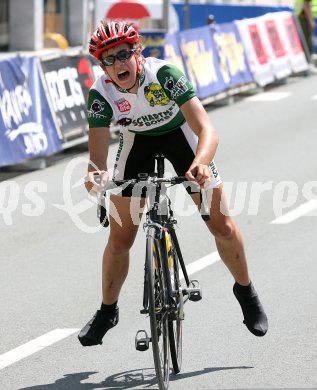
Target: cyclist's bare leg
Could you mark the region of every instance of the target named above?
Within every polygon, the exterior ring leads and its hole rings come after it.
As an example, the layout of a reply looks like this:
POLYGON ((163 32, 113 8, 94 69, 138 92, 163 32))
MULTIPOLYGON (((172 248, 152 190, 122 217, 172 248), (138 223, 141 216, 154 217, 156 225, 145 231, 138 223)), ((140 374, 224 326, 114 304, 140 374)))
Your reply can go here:
POLYGON ((129 265, 129 251, 135 239, 138 229, 139 223, 142 217, 142 210, 144 206, 144 201, 139 198, 131 198, 116 196, 111 196, 109 217, 110 221, 110 233, 107 245, 103 255, 102 280, 102 292, 104 304, 112 304, 118 300, 120 291, 128 273, 129 265))
POLYGON ((138 225, 141 218, 144 201, 139 198, 129 198, 113 196, 111 198, 109 214, 110 224, 110 234, 108 242, 104 252, 103 261, 102 289, 103 297, 102 305, 95 315, 81 330, 78 336, 80 343, 84 346, 89 346, 101 344, 105 333, 117 324, 119 319, 119 309, 116 303, 118 299, 121 288, 127 276, 129 265, 129 251, 134 241, 138 229, 138 225))
MULTIPOLYGON (((245 323, 250 332, 257 336, 264 336, 268 328, 268 321, 264 309, 250 280, 243 242, 241 234, 239 230, 229 215, 227 203, 222 185, 208 192, 210 208, 210 220, 205 222, 210 231, 215 237, 216 245, 221 258, 233 276, 236 282, 233 287, 233 291, 241 307, 243 314, 245 323)), ((192 197, 198 206, 200 201, 199 194, 192 197)))
MULTIPOLYGON (((247 263, 242 236, 239 230, 229 215, 223 187, 221 184, 220 186, 210 191, 208 191, 211 217, 206 223, 207 227, 214 236, 219 255, 237 282, 242 285, 249 285, 250 280, 247 263)), ((198 193, 192 196, 196 204, 200 205, 200 198, 198 193)))

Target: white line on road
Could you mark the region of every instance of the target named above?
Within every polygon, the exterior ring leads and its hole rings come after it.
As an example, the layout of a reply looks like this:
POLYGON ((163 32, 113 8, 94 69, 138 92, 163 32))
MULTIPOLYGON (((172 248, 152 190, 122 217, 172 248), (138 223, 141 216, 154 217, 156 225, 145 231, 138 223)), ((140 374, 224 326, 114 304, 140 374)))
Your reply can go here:
MULTIPOLYGON (((189 276, 207 267, 220 260, 219 252, 215 251, 207 255, 188 265, 186 265, 186 269, 189 276)), ((180 274, 181 278, 183 278, 183 274, 181 272, 180 274)))
POLYGON ((271 220, 271 224, 286 224, 292 222, 297 219, 305 215, 306 215, 312 211, 317 208, 317 199, 312 199, 293 210, 272 221, 271 220))
POLYGON ((4 354, 0 355, 0 370, 14 363, 55 343, 71 335, 80 329, 56 329, 43 335, 20 346, 4 354))
POLYGON ((276 101, 281 100, 290 96, 291 96, 291 92, 263 92, 265 93, 260 93, 254 96, 249 97, 245 99, 246 101, 253 102, 257 102, 276 101))
MULTIPOLYGON (((41 350, 79 331, 79 329, 56 329, 43 335, 12 350, 4 354, 0 355, 0 370, 16 362, 41 350)), ((207 267, 220 260, 220 257, 217 251, 215 251, 201 258, 186 266, 187 271, 189 276, 207 267)), ((181 278, 183 278, 182 271, 180 273, 181 278)))

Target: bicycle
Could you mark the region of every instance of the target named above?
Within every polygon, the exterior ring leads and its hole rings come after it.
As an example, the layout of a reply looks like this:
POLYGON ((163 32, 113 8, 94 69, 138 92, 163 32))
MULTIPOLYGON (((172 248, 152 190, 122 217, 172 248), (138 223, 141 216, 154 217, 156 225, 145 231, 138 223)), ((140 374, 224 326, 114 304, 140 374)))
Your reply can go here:
MULTIPOLYGON (((186 177, 175 176, 171 178, 164 178, 164 154, 155 154, 157 172, 151 175, 143 173, 139 174, 137 179, 114 181, 107 185, 107 190, 124 185, 133 185, 140 183, 150 189, 148 197, 150 206, 146 214, 146 221, 142 227, 147 230, 146 237, 146 250, 144 274, 143 306, 140 312, 150 316, 150 322, 151 338, 145 330, 138 330, 135 339, 135 346, 138 351, 145 351, 149 349, 149 344, 152 343, 153 354, 156 376, 160 390, 167 390, 169 385, 170 365, 170 357, 172 363, 174 374, 180 373, 182 361, 182 322, 184 318, 184 305, 188 300, 196 302, 202 299, 201 289, 197 280, 189 280, 182 254, 175 230, 177 222, 174 218, 170 199, 166 193, 167 185, 174 185, 183 183, 187 181, 186 177), (182 285, 180 270, 182 271, 185 285, 182 285)), ((103 226, 108 226, 109 222, 105 205, 105 199, 103 195, 98 202, 98 216, 103 226)), ((201 196, 202 203, 201 212, 203 219, 209 219, 209 213, 205 197, 201 196)))

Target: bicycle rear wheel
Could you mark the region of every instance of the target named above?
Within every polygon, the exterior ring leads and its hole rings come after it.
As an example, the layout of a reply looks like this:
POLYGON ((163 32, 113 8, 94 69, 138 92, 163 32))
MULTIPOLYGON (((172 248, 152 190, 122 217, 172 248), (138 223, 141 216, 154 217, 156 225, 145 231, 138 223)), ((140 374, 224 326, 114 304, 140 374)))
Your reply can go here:
POLYGON ((163 271, 161 265, 162 246, 160 240, 155 238, 155 228, 150 228, 147 235, 146 259, 148 288, 149 308, 152 348, 156 374, 160 390, 168 390, 169 380, 170 357, 169 346, 168 319, 168 312, 166 302, 166 288, 163 275, 163 271))
POLYGON ((169 331, 169 336, 171 357, 174 373, 176 374, 180 372, 182 363, 182 322, 184 318, 183 305, 183 297, 180 280, 179 271, 179 263, 176 249, 172 238, 167 231, 168 236, 166 239, 166 246, 168 253, 168 265, 171 283, 174 311, 170 314, 168 323, 169 331))

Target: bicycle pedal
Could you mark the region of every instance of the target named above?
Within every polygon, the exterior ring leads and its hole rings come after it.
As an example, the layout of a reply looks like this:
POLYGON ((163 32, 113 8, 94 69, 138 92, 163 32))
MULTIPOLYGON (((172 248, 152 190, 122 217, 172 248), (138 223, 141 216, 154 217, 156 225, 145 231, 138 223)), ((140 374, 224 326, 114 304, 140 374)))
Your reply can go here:
POLYGON ((190 290, 192 291, 189 291, 188 297, 190 301, 192 301, 196 302, 202 299, 201 289, 199 288, 194 288, 192 289, 190 290))
POLYGON ((200 301, 202 298, 202 293, 201 289, 197 280, 193 280, 192 279, 191 284, 193 287, 188 288, 185 290, 189 300, 195 302, 200 301))
POLYGON ((146 331, 144 330, 138 330, 136 335, 135 338, 135 344, 136 350, 141 351, 145 351, 149 349, 149 343, 151 342, 151 338, 149 338, 146 331))

